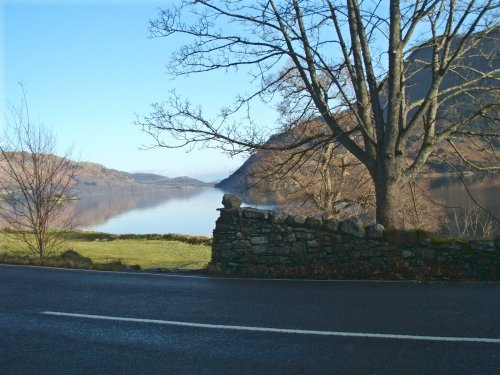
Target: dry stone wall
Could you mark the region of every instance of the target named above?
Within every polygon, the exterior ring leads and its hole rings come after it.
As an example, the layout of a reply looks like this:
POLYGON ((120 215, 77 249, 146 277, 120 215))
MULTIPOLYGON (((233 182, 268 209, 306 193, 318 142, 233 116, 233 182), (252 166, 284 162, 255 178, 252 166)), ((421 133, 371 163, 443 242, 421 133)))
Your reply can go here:
POLYGON ((207 270, 216 273, 254 276, 371 279, 461 280, 500 280, 500 238, 493 240, 474 240, 466 241, 443 238, 433 238, 424 232, 386 230, 380 225, 365 227, 357 220, 338 221, 334 220, 323 221, 319 218, 289 215, 283 213, 242 207, 238 197, 226 193, 223 199, 224 208, 219 209, 220 213, 213 235, 212 258, 207 270))

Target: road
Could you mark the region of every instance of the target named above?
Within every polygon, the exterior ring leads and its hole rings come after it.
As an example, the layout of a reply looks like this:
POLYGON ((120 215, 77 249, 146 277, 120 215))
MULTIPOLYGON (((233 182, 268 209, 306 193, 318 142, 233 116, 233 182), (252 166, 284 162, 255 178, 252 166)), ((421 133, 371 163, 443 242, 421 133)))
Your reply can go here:
POLYGON ((150 274, 101 272, 0 265, 0 374, 294 374, 330 374, 334 373, 365 374, 495 374, 500 370, 500 283, 424 284, 405 282, 353 282, 229 279, 150 274))

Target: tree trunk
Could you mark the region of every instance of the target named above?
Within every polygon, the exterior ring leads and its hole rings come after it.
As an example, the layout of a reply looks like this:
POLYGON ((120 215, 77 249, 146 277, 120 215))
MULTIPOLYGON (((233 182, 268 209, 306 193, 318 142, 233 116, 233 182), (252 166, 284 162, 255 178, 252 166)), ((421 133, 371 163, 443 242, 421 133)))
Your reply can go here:
POLYGON ((387 165, 383 165, 377 172, 375 184, 376 200, 376 222, 381 224, 386 228, 396 228, 399 226, 398 213, 401 190, 401 185, 398 177, 396 173, 392 173, 388 170, 387 165))

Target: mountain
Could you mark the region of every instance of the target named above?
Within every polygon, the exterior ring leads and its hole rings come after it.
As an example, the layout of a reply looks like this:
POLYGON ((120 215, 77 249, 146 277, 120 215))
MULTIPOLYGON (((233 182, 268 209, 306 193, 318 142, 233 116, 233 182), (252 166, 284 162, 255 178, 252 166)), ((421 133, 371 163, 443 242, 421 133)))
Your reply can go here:
POLYGON ((170 178, 165 176, 148 173, 132 173, 131 175, 136 183, 147 185, 163 186, 178 187, 188 186, 192 187, 205 186, 212 186, 212 184, 203 182, 196 179, 185 176, 170 178))
MULTIPOLYGON (((265 175, 273 170, 269 168, 270 162, 274 167, 279 160, 283 161, 279 156, 265 151, 258 151, 253 154, 233 173, 228 177, 215 184, 216 188, 244 197, 245 201, 249 203, 266 204, 275 204, 276 192, 279 195, 288 195, 290 186, 284 180, 280 180, 278 191, 267 183, 265 175)), ((307 123, 299 124, 295 128, 285 132, 272 135, 264 146, 283 146, 299 140, 305 135, 309 136, 313 133, 320 132, 324 132, 323 129, 326 125, 320 118, 307 123)))
POLYGON ((129 190, 188 188, 211 187, 213 184, 203 182, 193 178, 183 176, 181 177, 170 178, 165 176, 148 173, 129 173, 107 168, 99 164, 86 162, 75 162, 76 171, 75 176, 76 186, 76 190, 81 193, 89 193, 112 189, 129 190))
MULTIPOLYGON (((159 175, 146 173, 130 173, 108 168, 100 164, 88 162, 79 162, 71 161, 74 171, 75 193, 78 195, 115 191, 120 191, 124 192, 131 191, 162 190, 171 189, 184 189, 189 188, 212 187, 214 184, 207 183, 188 177, 181 177, 171 178, 159 175)), ((0 168, 0 178, 2 178, 2 168, 0 168)), ((49 156, 52 158, 60 158, 57 156, 49 156)))
MULTIPOLYGON (((246 201, 253 202, 250 196, 251 186, 249 179, 252 170, 256 170, 259 166, 262 159, 261 152, 258 151, 253 154, 234 172, 226 178, 215 184, 215 187, 225 191, 244 196, 246 201)), ((269 146, 286 142, 288 136, 285 132, 271 136, 270 139, 265 144, 269 146)), ((264 203, 259 199, 259 203, 264 203)))
MULTIPOLYGON (((478 73, 492 71, 500 68, 500 60, 497 55, 500 50, 500 27, 496 27, 487 31, 487 36, 482 35, 476 47, 471 49, 460 61, 460 66, 445 76, 446 77, 440 87, 443 91, 458 83, 477 78, 478 73), (493 58, 484 58, 490 54, 494 54, 493 58)), ((478 104, 486 103, 491 99, 491 95, 498 95, 499 84, 498 79, 489 78, 478 81, 479 90, 474 91, 474 99, 467 93, 460 93, 440 108, 438 115, 439 119, 453 122, 476 111, 478 104), (482 91, 484 87, 494 88, 494 90, 482 91)), ((412 52, 406 62, 406 68, 409 77, 406 82, 405 88, 407 96, 411 102, 415 102, 423 98, 431 85, 430 76, 430 68, 427 63, 431 59, 432 51, 429 45, 423 44, 412 52)), ((252 201, 252 196, 259 194, 252 191, 253 187, 250 181, 251 172, 257 170, 263 161, 263 153, 259 151, 252 155, 232 174, 215 185, 221 189, 242 195, 248 200, 252 201)), ((285 144, 289 142, 289 133, 281 133, 271 136, 266 145, 285 144)), ((448 172, 448 167, 441 163, 431 162, 429 166, 431 172, 448 172)), ((484 130, 486 124, 482 120, 471 123, 466 130, 473 131, 484 130)), ((410 151, 416 154, 417 150, 418 135, 414 135, 410 140, 415 143, 415 149, 410 151)), ((318 126, 323 121, 319 118, 315 121, 311 122, 312 126, 318 126)), ((383 92, 380 99, 382 105, 384 107, 385 101, 383 92)), ((500 148, 500 144, 494 144, 494 148, 500 148)), ((460 41, 460 37, 456 38, 455 45, 460 41)), ((305 123, 298 126, 310 126, 305 123)), ((441 147, 446 151, 448 146, 441 147)))

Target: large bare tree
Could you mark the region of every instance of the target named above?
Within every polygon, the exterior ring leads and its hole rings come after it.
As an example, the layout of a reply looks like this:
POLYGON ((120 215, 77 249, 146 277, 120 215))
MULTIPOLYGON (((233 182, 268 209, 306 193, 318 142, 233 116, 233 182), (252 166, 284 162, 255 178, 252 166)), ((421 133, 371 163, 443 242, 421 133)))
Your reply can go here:
POLYGON ((399 199, 402 189, 418 177, 432 156, 449 163, 451 152, 464 163, 479 169, 500 169, 496 155, 482 164, 470 159, 464 150, 464 137, 480 143, 482 150, 498 147, 499 128, 498 113, 500 80, 498 59, 499 41, 498 12, 499 2, 494 0, 431 0, 393 1, 278 0, 240 1, 181 0, 163 11, 150 23, 153 37, 185 38, 186 43, 173 54, 168 66, 171 73, 178 76, 235 68, 241 74, 249 73, 255 90, 237 98, 233 107, 225 107, 217 118, 208 119, 200 108, 194 107, 174 94, 166 103, 154 105, 152 113, 137 120, 160 147, 217 146, 231 153, 259 149, 290 150, 306 145, 312 149, 330 143, 339 143, 367 168, 375 188, 377 221, 387 227, 397 227, 399 199), (246 127, 244 121, 252 102, 259 99, 277 108, 281 114, 281 132, 313 119, 322 119, 326 131, 279 146, 265 143, 264 133, 249 120, 246 127), (339 114, 349 112, 355 121, 341 122, 339 114))
POLYGON ((69 153, 62 157, 56 155, 56 136, 47 128, 42 125, 33 122, 30 117, 25 95, 23 95, 23 102, 20 107, 12 109, 12 116, 6 136, 0 149, 0 225, 6 230, 6 234, 20 240, 29 250, 32 254, 42 258, 48 255, 64 241, 63 233, 74 227, 77 219, 75 215, 68 215, 65 209, 74 187, 75 164, 69 160, 69 153))

